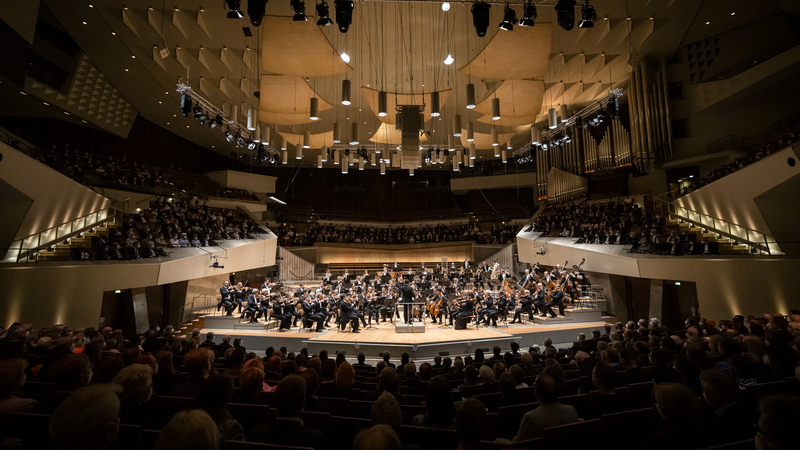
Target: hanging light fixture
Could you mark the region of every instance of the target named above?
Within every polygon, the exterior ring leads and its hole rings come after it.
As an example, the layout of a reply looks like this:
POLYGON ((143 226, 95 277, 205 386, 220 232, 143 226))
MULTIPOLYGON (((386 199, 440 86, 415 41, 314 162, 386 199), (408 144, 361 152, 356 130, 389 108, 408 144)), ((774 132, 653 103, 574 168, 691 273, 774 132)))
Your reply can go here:
POLYGON ((431 116, 433 117, 437 117, 440 115, 439 92, 433 91, 435 92, 431 92, 431 116))
POLYGON ((282 150, 281 154, 282 164, 288 164, 288 151, 286 150, 282 150))
POLYGON ((328 151, 329 151, 327 146, 322 146, 320 153, 322 158, 323 163, 324 162, 327 162, 328 156, 328 151))
POLYGON ((451 54, 448 54, 444 60, 445 61, 443 61, 445 65, 451 65, 454 61, 454 59, 451 54))
POLYGON ((303 1, 297 0, 291 0, 290 4, 294 11, 293 21, 308 21, 305 13, 305 6, 303 1))
POLYGON ((381 175, 385 175, 386 173, 386 162, 382 160, 380 163, 380 173, 381 175))
POLYGON ((490 6, 488 3, 476 2, 472 4, 471 10, 473 17, 473 24, 478 37, 482 37, 486 35, 489 24, 490 16, 490 6))
POLYGON ((329 16, 329 7, 326 1, 322 1, 321 3, 316 5, 316 9, 318 17, 317 25, 323 27, 330 26, 333 22, 329 16))
POLYGON ((320 170, 323 166, 323 162, 322 155, 318 155, 317 158, 317 166, 320 170))
POLYGON ((358 122, 353 122, 351 128, 351 138, 350 145, 357 145, 359 144, 358 133, 358 122))
POLYGON ((339 165, 339 152, 338 150, 334 150, 333 153, 333 159, 334 165, 339 165))
POLYGON ((351 104, 351 81, 345 78, 342 82, 342 87, 341 91, 342 97, 341 103, 347 106, 351 104))
POLYGON ((560 121, 563 123, 568 121, 568 109, 566 104, 561 104, 560 107, 560 121))
POLYGON ((523 27, 530 27, 534 26, 537 15, 536 5, 534 4, 532 0, 528 0, 530 1, 525 2, 523 10, 523 17, 518 24, 523 27))
POLYGON ((344 163, 342 165, 342 174, 348 174, 349 168, 348 164, 344 163))
POLYGON ((510 150, 514 149, 513 148, 511 140, 508 140, 506 145, 506 149, 510 150))
POLYGON ((454 142, 455 140, 453 135, 451 134, 449 135, 448 136, 448 150, 451 152, 455 150, 455 146, 454 142))
POLYGON ((470 143, 469 148, 469 159, 472 160, 476 159, 476 148, 474 143, 470 143))
POLYGON ((512 31, 514 26, 517 22, 517 18, 516 13, 514 9, 510 7, 509 3, 506 3, 504 11, 504 16, 503 21, 499 25, 499 29, 507 31, 512 31))
POLYGON ((461 117, 459 114, 455 114, 453 118, 453 136, 458 137, 462 136, 462 126, 461 117))
POLYGON ((414 175, 414 170, 415 170, 414 168, 410 168, 409 171, 409 176, 413 177, 414 175))
POLYGON ((363 158, 359 158, 359 170, 362 171, 364 170, 365 162, 363 158))
POLYGON ((474 84, 470 83, 466 85, 466 98, 467 102, 466 107, 468 109, 474 109, 475 107, 475 88, 474 84))
POLYGON ((251 131, 255 131, 256 129, 256 117, 252 108, 248 108, 247 111, 247 129, 251 131))
POLYGON ((539 128, 534 124, 532 124, 530 129, 531 133, 531 142, 534 144, 540 144, 541 138, 541 133, 539 128))
POLYGON ((261 126, 260 122, 256 122, 255 131, 253 134, 253 142, 258 143, 262 142, 261 141, 261 126))
POLYGON ((564 30, 569 31, 573 29, 575 20, 575 11, 574 11, 576 0, 559 0, 554 7, 557 13, 557 19, 558 23, 564 30))
POLYGON ((549 129, 553 129, 557 128, 558 124, 557 111, 555 108, 551 108, 549 109, 548 110, 548 123, 549 129))
POLYGON ((352 14, 354 7, 352 0, 335 0, 336 22, 341 33, 345 33, 347 32, 352 21, 352 14))
POLYGON ((287 143, 286 139, 281 135, 279 133, 278 137, 280 145, 281 150, 288 150, 287 143))
POLYGON ((265 144, 269 145, 271 140, 271 130, 268 126, 264 125, 261 130, 262 132, 261 137, 261 141, 265 144))
MULTIPOLYGON (((493 126, 491 132, 492 139, 492 143, 493 147, 498 147, 499 145, 499 140, 497 128, 493 126)), ((495 148, 495 156, 499 156, 499 154, 497 154, 497 148, 495 148)))
POLYGON ((471 121, 467 122, 467 127, 466 132, 467 130, 467 136, 466 138, 467 142, 473 142, 474 140, 474 128, 473 123, 474 122, 471 121))
POLYGON ((303 143, 302 147, 305 148, 310 148, 311 137, 310 132, 309 130, 305 130, 303 139, 303 143))
POLYGON ((581 19, 579 23, 579 28, 594 28, 594 22, 597 18, 596 12, 593 6, 590 5, 588 0, 583 6, 581 12, 581 19))
POLYGON ((503 164, 506 164, 507 162, 507 151, 505 150, 504 149, 501 153, 501 159, 503 164))
POLYGON ((333 123, 333 144, 337 144, 341 142, 340 135, 340 127, 338 122, 333 123))
POLYGON ((378 114, 381 118, 387 116, 387 93, 384 91, 380 91, 378 94, 378 114))
POLYGON ((301 141, 298 141, 295 148, 296 150, 296 159, 302 159, 303 157, 303 146, 301 141))
POLYGON ((456 156, 458 155, 454 155, 452 159, 452 169, 455 173, 456 172, 459 170, 459 159, 461 159, 456 156))
POLYGON ((370 156, 370 162, 371 166, 376 166, 376 160, 377 158, 376 153, 371 153, 370 156))
POLYGON ((315 121, 319 119, 319 99, 316 97, 312 97, 310 100, 310 120, 315 121))
POLYGON ((500 102, 499 98, 493 98, 492 101, 492 120, 498 120, 501 118, 500 113, 500 102))

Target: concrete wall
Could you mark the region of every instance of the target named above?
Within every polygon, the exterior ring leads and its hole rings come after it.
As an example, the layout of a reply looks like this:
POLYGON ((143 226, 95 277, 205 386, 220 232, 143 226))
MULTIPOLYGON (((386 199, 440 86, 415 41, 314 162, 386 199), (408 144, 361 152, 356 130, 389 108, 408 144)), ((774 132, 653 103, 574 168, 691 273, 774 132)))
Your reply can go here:
POLYGON ((265 193, 275 193, 275 187, 276 177, 228 170, 210 172, 203 174, 213 181, 217 181, 222 187, 229 188, 242 189, 250 192, 265 193))
POLYGON ((176 249, 171 258, 160 259, 156 261, 144 260, 128 262, 97 262, 29 265, 23 266, 0 266, 0 285, 4 286, 0 305, 0 324, 7 326, 16 321, 33 324, 37 327, 63 323, 76 327, 98 326, 104 292, 116 290, 162 285, 212 276, 227 276, 230 272, 275 265, 276 238, 271 239, 231 241, 221 243, 228 249, 214 247, 206 249, 221 257, 227 254, 228 259, 219 258, 219 262, 226 269, 210 269, 212 260, 208 252, 198 249, 176 249))
POLYGON ((723 219, 763 233, 771 234, 770 228, 764 219, 756 203, 755 198, 800 173, 800 163, 792 167, 787 162, 790 157, 798 161, 797 152, 792 148, 787 148, 740 170, 696 191, 675 200, 674 204, 715 217, 723 219))
MULTIPOLYGON (((33 201, 25 217, 15 234, 16 240, 96 211, 110 205, 111 201, 65 176, 1 142, 0 151, 3 155, 0 165, 0 178, 33 201)), ((5 210, 6 206, 0 198, 0 209, 5 210)))

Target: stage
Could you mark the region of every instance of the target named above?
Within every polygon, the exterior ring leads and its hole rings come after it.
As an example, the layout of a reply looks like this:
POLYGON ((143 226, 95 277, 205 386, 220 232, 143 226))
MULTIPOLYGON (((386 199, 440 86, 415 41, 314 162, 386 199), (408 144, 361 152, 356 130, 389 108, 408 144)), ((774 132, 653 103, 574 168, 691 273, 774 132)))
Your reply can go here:
POLYGON ((430 359, 437 355, 463 355, 472 354, 479 348, 489 352, 496 344, 504 351, 509 350, 511 342, 517 342, 523 350, 534 344, 542 345, 545 338, 551 338, 554 344, 572 343, 577 340, 578 334, 582 332, 588 335, 595 329, 602 329, 605 321, 597 321, 577 323, 528 323, 505 326, 501 321, 497 328, 480 326, 476 329, 473 321, 466 330, 455 330, 425 321, 425 333, 398 333, 395 329, 395 324, 386 323, 374 324, 372 328, 361 328, 359 333, 329 329, 318 333, 313 331, 298 331, 297 327, 283 333, 267 327, 264 323, 256 324, 239 323, 237 318, 220 316, 205 316, 201 334, 212 331, 217 335, 216 342, 224 335, 242 339, 242 346, 261 355, 267 347, 279 348, 285 346, 288 351, 298 351, 305 346, 312 355, 324 349, 330 353, 343 352, 351 359, 363 351, 368 358, 376 358, 387 349, 394 358, 399 358, 402 353, 408 353, 413 360, 430 359))

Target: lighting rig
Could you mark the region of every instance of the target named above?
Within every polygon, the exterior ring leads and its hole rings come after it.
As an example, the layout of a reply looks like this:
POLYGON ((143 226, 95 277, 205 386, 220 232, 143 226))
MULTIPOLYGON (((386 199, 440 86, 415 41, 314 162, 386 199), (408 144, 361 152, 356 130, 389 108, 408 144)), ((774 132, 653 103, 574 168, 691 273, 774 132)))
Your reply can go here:
POLYGON ((545 150, 554 146, 561 146, 572 141, 569 132, 569 128, 578 123, 587 128, 598 126, 607 118, 617 118, 619 110, 618 100, 623 94, 623 89, 617 88, 609 91, 606 97, 588 106, 570 117, 564 122, 560 122, 556 128, 543 130, 541 136, 541 145, 529 143, 515 151, 512 155, 518 163, 524 163, 531 162, 535 159, 534 155, 539 146, 545 150))
POLYGON ((267 144, 258 141, 258 137, 245 126, 233 120, 221 110, 186 85, 178 84, 176 89, 181 95, 181 108, 185 117, 193 116, 196 120, 210 129, 227 127, 223 133, 227 141, 235 144, 241 148, 257 152, 255 159, 259 161, 274 164, 280 159, 280 151, 267 144))

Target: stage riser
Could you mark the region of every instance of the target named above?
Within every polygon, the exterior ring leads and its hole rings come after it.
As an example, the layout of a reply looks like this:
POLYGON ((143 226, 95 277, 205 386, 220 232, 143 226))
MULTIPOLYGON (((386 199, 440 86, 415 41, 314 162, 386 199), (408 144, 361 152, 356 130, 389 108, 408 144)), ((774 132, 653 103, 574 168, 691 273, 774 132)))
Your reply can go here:
POLYGON ((573 323, 581 323, 602 321, 602 314, 600 310, 593 310, 587 309, 585 310, 577 309, 575 310, 569 310, 565 311, 566 317, 571 319, 573 323))
POLYGON ((348 357, 355 357, 361 352, 370 357, 375 357, 387 350, 392 354, 392 360, 397 359, 404 353, 408 353, 411 359, 430 359, 437 355, 444 353, 455 356, 456 355, 474 354, 475 350, 480 348, 490 352, 495 345, 508 350, 512 341, 518 340, 516 336, 489 339, 473 340, 466 339, 463 341, 447 342, 428 344, 396 344, 374 343, 364 343, 333 341, 304 341, 303 345, 307 347, 310 354, 325 350, 332 354, 336 352, 345 352, 348 357))

